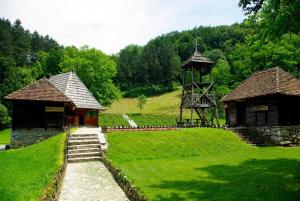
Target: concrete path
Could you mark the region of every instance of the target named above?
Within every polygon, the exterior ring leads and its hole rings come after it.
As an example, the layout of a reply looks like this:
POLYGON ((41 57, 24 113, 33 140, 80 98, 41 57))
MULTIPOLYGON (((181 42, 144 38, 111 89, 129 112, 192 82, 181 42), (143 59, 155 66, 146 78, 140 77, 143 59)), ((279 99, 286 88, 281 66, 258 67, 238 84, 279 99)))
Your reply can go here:
POLYGON ((59 200, 62 201, 127 201, 128 199, 125 194, 115 181, 110 173, 107 169, 102 163, 98 161, 93 162, 75 163, 71 163, 67 165, 66 174, 63 183, 63 185, 59 200))
POLYGON ((100 145, 102 150, 106 150, 108 147, 108 145, 105 138, 104 133, 103 135, 101 127, 80 127, 74 131, 75 132, 71 133, 71 135, 74 134, 74 135, 79 134, 79 135, 86 134, 97 134, 99 139, 100 145))
POLYGON ((4 144, 0 144, 0 151, 4 151, 6 149, 6 145, 4 144))
MULTIPOLYGON (((99 161, 90 161, 92 162, 70 163, 67 164, 66 173, 64 178, 60 196, 59 201, 127 201, 128 199, 125 194, 113 178, 111 174, 107 169, 103 163, 99 161)), ((89 128, 83 127, 76 130, 73 134, 95 134, 101 132, 101 129, 97 128, 89 128)))
POLYGON ((96 134, 101 132, 101 128, 99 127, 80 127, 77 129, 72 133, 70 134, 96 134))
POLYGON ((133 128, 137 128, 138 127, 136 123, 135 124, 134 120, 130 119, 128 115, 125 114, 121 116, 128 122, 128 124, 133 128))

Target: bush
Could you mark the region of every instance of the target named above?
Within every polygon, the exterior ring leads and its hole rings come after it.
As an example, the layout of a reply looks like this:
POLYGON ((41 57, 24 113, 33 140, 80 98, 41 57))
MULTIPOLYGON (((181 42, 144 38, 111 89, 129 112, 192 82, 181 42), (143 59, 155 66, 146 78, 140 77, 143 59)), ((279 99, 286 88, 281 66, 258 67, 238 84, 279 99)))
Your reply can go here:
POLYGON ((11 123, 11 119, 9 115, 8 116, 8 111, 6 107, 4 105, 0 104, 0 128, 4 128, 6 127, 11 123))
POLYGON ((177 85, 173 84, 175 85, 171 87, 165 87, 156 85, 150 86, 132 87, 127 90, 123 92, 123 97, 130 98, 135 98, 137 97, 141 94, 143 94, 148 97, 150 96, 154 96, 164 94, 164 93, 174 91, 176 88, 177 90, 177 85))

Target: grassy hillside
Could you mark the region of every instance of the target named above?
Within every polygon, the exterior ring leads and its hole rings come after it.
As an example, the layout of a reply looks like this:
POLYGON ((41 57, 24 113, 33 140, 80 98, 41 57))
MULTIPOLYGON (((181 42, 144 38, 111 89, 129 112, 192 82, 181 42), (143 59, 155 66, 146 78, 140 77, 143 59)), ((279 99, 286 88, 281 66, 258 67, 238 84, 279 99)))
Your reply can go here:
MULTIPOLYGON (((146 103, 144 108, 142 111, 143 114, 151 114, 172 116, 178 116, 179 112, 180 96, 181 90, 176 90, 176 91, 164 94, 159 96, 149 97, 147 103, 146 103)), ((135 113, 140 113, 139 109, 137 105, 137 98, 124 98, 114 102, 108 109, 106 113, 116 114, 135 113)))
MULTIPOLYGON (((178 90, 172 92, 161 95, 160 96, 148 97, 148 100, 143 109, 141 114, 139 114, 138 102, 137 98, 124 98, 114 102, 105 112, 115 116, 119 115, 118 119, 121 118, 120 114, 126 114, 140 126, 153 125, 151 126, 160 125, 176 125, 176 121, 179 117, 179 107, 180 103, 181 89, 176 89, 178 90)), ((116 124, 121 121, 116 121, 117 123, 111 121, 118 117, 112 119, 104 114, 100 115, 100 116, 100 125, 115 126, 122 125, 126 125, 126 123, 120 124, 116 124)), ((190 115, 188 110, 184 110, 184 118, 189 118, 190 115)), ((220 120, 221 125, 225 125, 225 119, 220 120)))
POLYGON ((137 187, 141 189, 150 200, 183 200, 246 201, 250 200, 265 201, 269 200, 276 201, 282 201, 297 200, 300 195, 300 147, 285 148, 281 147, 254 147, 244 143, 234 134, 226 130, 212 129, 188 129, 180 131, 175 131, 120 133, 107 134, 110 145, 108 152, 108 156, 115 166, 121 168, 137 187))
POLYGON ((19 149, 11 150, 0 152, 0 200, 10 201, 27 200, 38 200, 44 190, 52 179, 56 172, 63 163, 64 157, 64 152, 65 132, 37 144, 19 149))

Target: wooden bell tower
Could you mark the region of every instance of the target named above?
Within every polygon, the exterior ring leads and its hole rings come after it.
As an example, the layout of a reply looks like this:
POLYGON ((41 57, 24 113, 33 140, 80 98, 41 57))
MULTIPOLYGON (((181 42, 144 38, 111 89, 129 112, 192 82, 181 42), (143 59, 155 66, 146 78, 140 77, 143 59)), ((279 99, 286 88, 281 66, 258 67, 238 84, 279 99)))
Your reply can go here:
POLYGON ((180 109, 180 113, 179 122, 177 122, 178 126, 188 127, 192 126, 214 127, 216 122, 218 128, 220 125, 218 117, 217 105, 216 101, 215 96, 212 92, 213 86, 213 81, 211 77, 211 70, 213 66, 214 62, 208 58, 202 56, 197 50, 197 45, 196 50, 192 56, 188 60, 183 63, 181 67, 183 71, 182 82, 182 91, 180 109), (189 110, 190 112, 189 118, 183 118, 183 110, 189 110))

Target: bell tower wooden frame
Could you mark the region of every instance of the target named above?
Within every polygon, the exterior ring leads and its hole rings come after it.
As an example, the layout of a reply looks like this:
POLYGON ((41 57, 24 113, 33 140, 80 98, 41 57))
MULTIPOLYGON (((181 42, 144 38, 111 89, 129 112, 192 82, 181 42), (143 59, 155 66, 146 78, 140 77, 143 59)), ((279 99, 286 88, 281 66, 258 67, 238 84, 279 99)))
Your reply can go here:
POLYGON ((197 126, 210 127, 214 127, 216 122, 218 128, 220 127, 216 99, 213 93, 213 81, 211 75, 211 70, 214 62, 208 58, 204 57, 199 53, 198 54, 197 47, 195 53, 186 61, 185 61, 181 67, 183 71, 182 82, 182 91, 180 109, 180 114, 179 119, 178 126, 189 127, 197 126), (190 110, 190 118, 186 119, 183 118, 183 110, 190 110))

